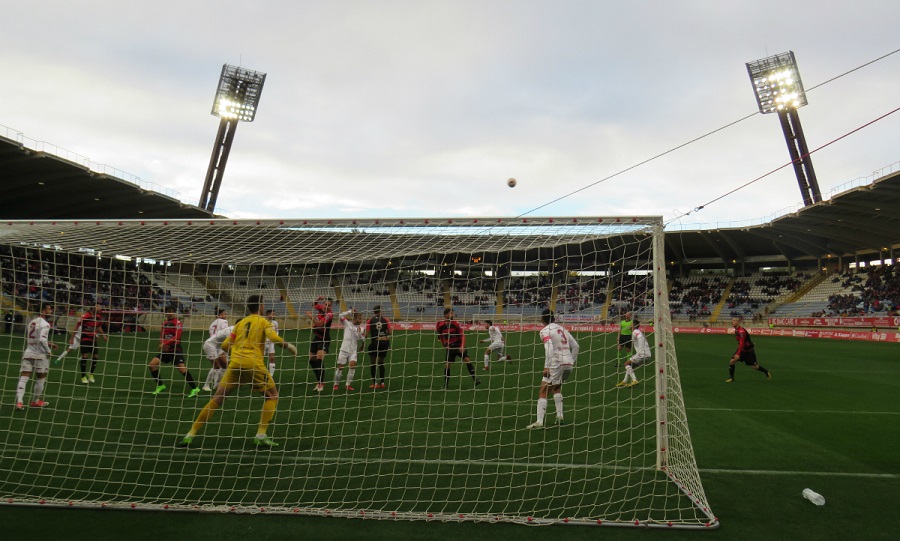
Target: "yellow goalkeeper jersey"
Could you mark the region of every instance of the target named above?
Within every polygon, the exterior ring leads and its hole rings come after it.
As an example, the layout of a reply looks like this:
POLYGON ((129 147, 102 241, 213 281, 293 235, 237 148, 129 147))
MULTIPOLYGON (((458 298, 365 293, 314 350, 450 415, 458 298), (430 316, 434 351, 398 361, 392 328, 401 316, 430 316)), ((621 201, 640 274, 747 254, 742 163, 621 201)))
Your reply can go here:
POLYGON ((263 362, 266 338, 272 342, 284 342, 274 329, 271 322, 265 318, 256 314, 252 314, 244 318, 235 325, 231 334, 222 345, 225 350, 230 344, 229 355, 230 360, 242 364, 263 362))

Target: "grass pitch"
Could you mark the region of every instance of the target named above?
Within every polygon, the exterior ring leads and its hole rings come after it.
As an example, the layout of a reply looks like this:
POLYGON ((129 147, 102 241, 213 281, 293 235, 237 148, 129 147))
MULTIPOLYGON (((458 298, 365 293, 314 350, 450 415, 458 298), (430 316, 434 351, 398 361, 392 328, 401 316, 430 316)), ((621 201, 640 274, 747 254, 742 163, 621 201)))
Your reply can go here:
MULTIPOLYGON (((51 494, 73 490, 89 499, 127 489, 145 501, 190 501, 213 492, 220 498, 246 504, 241 495, 275 492, 291 500, 371 498, 360 505, 391 503, 414 511, 421 501, 520 501, 522 487, 558 483, 571 486, 574 495, 587 477, 573 468, 547 473, 504 471, 499 466, 477 471, 480 486, 456 483, 455 469, 525 461, 544 455, 564 456, 568 464, 588 463, 595 444, 590 432, 568 439, 562 449, 558 432, 527 433, 520 429, 533 418, 537 370, 531 345, 517 344, 512 354, 532 359, 493 371, 475 396, 461 367, 455 365, 452 391, 439 391, 443 369, 429 334, 421 335, 423 358, 390 364, 388 393, 368 393, 368 367, 358 369, 358 393, 313 395, 304 357, 292 368, 284 357, 276 374, 283 396, 272 434, 284 447, 277 474, 260 476, 271 457, 248 451, 247 441, 254 431, 260 400, 245 393, 229 401, 199 441, 200 448, 184 454, 172 447, 204 401, 188 403, 182 378, 163 368, 171 393, 148 402, 152 384, 145 375, 151 337, 126 336, 120 346, 127 358, 103 363, 100 386, 86 387, 75 382, 73 359, 49 392, 56 395, 52 409, 15 417, 11 407, 20 350, 16 341, 2 343, 0 350, 10 352, 0 397, 7 413, 0 415, 0 430, 6 436, 1 471, 30 475, 51 494), (53 438, 64 438, 70 450, 47 462, 40 453, 20 453, 13 448, 51 448, 53 438), (434 428, 431 441, 408 441, 403 423, 425 423, 434 428), (308 468, 331 468, 338 480, 354 480, 353 486, 323 486, 328 476, 307 477, 308 468), (391 491, 393 475, 417 475, 423 486, 417 488, 391 491), (106 434, 99 442, 77 432, 87 419, 106 434), (338 449, 360 449, 360 456, 329 457, 329 441, 338 449), (237 472, 238 483, 220 476, 223 460, 237 472), (361 456, 374 448, 383 450, 384 460, 373 463, 361 456), (27 428, 38 421, 53 428, 39 436, 27 428), (129 412, 124 418, 109 414, 110 406, 129 412), (440 488, 426 479, 448 479, 440 488), (291 427, 290 433, 279 434, 279 427, 291 427), (185 477, 198 480, 185 488, 185 477), (486 411, 485 402, 500 404, 486 411)), ((900 463, 895 452, 900 377, 894 344, 755 337, 760 362, 772 371, 773 380, 738 365, 735 383, 727 384, 727 359, 734 348, 733 336, 680 335, 676 343, 693 444, 710 505, 723 524, 716 533, 672 532, 651 534, 680 537, 706 535, 730 539, 842 539, 846 538, 891 539, 891 494, 900 493, 900 463), (799 495, 808 486, 825 495, 827 504, 817 508, 799 495)), ((240 530, 264 539, 297 536, 339 539, 364 534, 372 539, 476 538, 500 535, 529 539, 547 535, 629 537, 642 532, 554 526, 552 531, 502 525, 347 520, 306 517, 143 513, 0 507, 0 529, 26 536, 29 522, 42 521, 41 530, 71 538, 78 524, 92 524, 86 537, 98 540, 98 532, 129 528, 136 537, 193 530, 192 538, 226 538, 240 530), (147 533, 134 524, 155 524, 147 533)), ((611 366, 588 370, 580 361, 574 385, 567 384, 567 404, 575 421, 617 422, 620 441, 638 441, 645 424, 609 407, 583 401, 595 379, 604 389, 621 377, 611 366)), ((650 461, 649 454, 629 445, 607 465, 635 467, 633 460, 650 461)), ((570 502, 542 501, 538 492, 524 499, 541 503, 547 513, 570 502)), ((638 412, 643 406, 640 393, 621 402, 638 412)), ((585 340, 606 340, 599 334, 585 340)), ((480 366, 480 351, 472 360, 480 366)))

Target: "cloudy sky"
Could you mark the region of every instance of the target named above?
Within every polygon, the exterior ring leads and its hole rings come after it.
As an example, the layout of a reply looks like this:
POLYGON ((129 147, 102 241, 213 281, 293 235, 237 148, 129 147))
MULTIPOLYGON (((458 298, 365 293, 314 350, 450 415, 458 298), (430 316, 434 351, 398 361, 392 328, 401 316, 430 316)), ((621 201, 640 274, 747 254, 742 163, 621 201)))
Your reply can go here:
MULTIPOLYGON (((640 0, 628 1, 248 1, 56 1, 6 2, 1 22, 0 134, 47 142, 180 193, 183 200, 198 203, 219 121, 209 113, 223 63, 268 73, 256 121, 239 125, 217 208, 243 218, 518 216, 591 184, 597 184, 531 213, 536 216, 661 215, 682 225, 758 221, 800 203, 802 197, 790 166, 696 212, 689 211, 790 161, 776 115, 756 115, 638 167, 633 166, 754 113, 757 108, 744 63, 790 50, 795 52, 810 104, 799 111, 810 149, 815 149, 900 107, 900 52, 831 82, 826 81, 900 48, 897 32, 900 4, 897 0, 735 1, 640 0), (515 190, 505 186, 509 176, 519 179, 515 190)), ((823 194, 888 166, 900 170, 900 111, 812 155, 823 194)))

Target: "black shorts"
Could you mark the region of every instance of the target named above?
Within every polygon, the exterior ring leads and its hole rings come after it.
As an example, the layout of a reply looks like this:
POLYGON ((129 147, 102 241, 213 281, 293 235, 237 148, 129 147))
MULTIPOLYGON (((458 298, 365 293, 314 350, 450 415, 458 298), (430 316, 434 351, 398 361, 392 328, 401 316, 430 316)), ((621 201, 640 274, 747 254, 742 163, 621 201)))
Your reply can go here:
POLYGON ((464 359, 468 359, 469 355, 467 349, 463 349, 462 354, 457 346, 446 350, 446 362, 451 363, 455 362, 457 357, 460 357, 464 359))
POLYGON ((85 342, 81 341, 79 348, 80 354, 90 356, 97 355, 99 352, 99 347, 93 342, 85 342))
POLYGON ((163 364, 167 364, 172 363, 177 366, 180 365, 185 365, 185 361, 183 351, 179 350, 169 352, 159 352, 158 357, 163 364))
POLYGON ((626 335, 620 334, 618 338, 618 342, 619 346, 627 349, 631 349, 632 343, 632 335, 626 335))
POLYGON ((376 355, 385 356, 390 349, 390 340, 374 340, 369 343, 368 349, 368 353, 371 355, 376 355))
POLYGON ((749 351, 745 351, 741 352, 739 360, 749 366, 758 365, 757 360, 754 349, 749 351))
POLYGON ((313 340, 310 345, 309 351, 311 355, 316 355, 319 351, 323 351, 327 354, 329 351, 331 340, 327 339, 328 340, 313 340))

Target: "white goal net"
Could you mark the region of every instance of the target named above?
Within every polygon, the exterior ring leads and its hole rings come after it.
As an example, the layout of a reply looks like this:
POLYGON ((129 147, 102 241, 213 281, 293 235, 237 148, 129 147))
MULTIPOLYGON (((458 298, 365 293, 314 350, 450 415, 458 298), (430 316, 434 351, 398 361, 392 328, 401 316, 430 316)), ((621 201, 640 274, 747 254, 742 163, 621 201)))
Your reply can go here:
POLYGON ((414 520, 457 520, 711 528, 719 525, 707 503, 693 453, 680 384, 667 298, 662 221, 657 217, 529 218, 236 221, 8 222, 0 224, 3 330, 0 339, 0 405, 0 497, 3 503, 280 513, 414 520), (216 387, 203 345, 218 315, 232 325, 245 314, 249 297, 259 296, 285 340, 298 346, 298 356, 277 348, 271 360, 278 398, 272 423, 262 426, 263 397, 247 385, 231 393, 185 449, 179 447, 216 387), (539 334, 545 309, 573 334, 580 346, 574 370, 557 395, 549 397, 544 427, 534 428, 545 353, 539 334), (340 315, 353 308, 367 321, 380 314, 390 329, 389 349, 371 350, 373 323, 352 364, 336 372, 344 330, 340 315), (623 387, 624 361, 635 352, 619 345, 623 320, 645 334, 653 355, 623 387), (464 333, 467 357, 449 356, 436 331, 449 307, 464 333), (320 366, 314 357, 322 347, 309 325, 320 318, 329 299, 334 315, 330 346, 320 366), (33 324, 40 316, 50 324, 49 341, 58 346, 49 356, 46 378, 32 346, 40 341, 33 324), (161 349, 161 334, 180 323, 183 357, 161 349), (254 438, 261 430, 279 446, 260 448, 254 438), (488 322, 502 333, 502 348, 493 347, 488 322), (79 329, 81 344, 67 348, 79 329))

